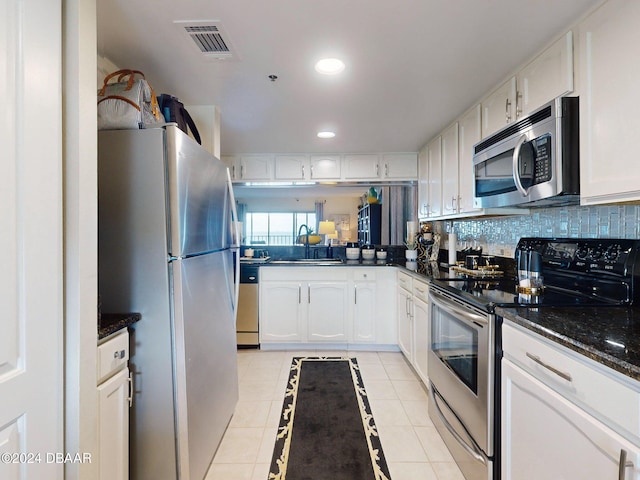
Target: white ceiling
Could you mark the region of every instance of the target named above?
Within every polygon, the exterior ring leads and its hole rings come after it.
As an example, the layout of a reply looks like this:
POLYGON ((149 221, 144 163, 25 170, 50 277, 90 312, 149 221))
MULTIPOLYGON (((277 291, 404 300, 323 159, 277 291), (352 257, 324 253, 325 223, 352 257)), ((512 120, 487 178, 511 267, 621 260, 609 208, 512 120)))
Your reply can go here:
POLYGON ((217 105, 221 112, 221 153, 314 153, 415 151, 525 61, 559 35, 600 0, 186 0, 98 0, 98 52, 122 68, 142 69, 158 93, 172 93, 188 105, 217 105), (174 21, 219 20, 236 55, 230 60, 205 59, 174 21), (347 67, 340 76, 322 77, 313 70, 315 61, 326 56, 342 57, 347 67), (320 140, 314 135, 321 129, 333 129, 338 135, 331 140, 320 140), (267 77, 272 74, 279 76, 274 83, 267 77))

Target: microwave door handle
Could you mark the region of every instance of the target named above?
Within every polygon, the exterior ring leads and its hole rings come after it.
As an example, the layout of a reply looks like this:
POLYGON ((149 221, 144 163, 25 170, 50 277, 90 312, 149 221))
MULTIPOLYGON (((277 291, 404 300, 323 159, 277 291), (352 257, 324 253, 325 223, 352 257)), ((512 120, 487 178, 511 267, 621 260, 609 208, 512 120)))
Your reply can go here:
POLYGON ((518 161, 522 145, 528 141, 527 135, 522 135, 518 140, 515 146, 513 156, 513 168, 512 172, 514 181, 517 189, 523 196, 527 196, 528 192, 523 186, 520 179, 518 169, 518 161))

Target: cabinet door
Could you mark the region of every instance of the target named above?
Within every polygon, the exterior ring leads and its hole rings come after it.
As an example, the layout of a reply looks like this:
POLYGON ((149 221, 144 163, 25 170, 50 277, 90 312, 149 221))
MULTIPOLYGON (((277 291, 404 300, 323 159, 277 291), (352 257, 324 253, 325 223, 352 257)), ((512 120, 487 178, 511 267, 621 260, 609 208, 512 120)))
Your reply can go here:
POLYGON ((515 117, 516 79, 517 78, 513 77, 503 84, 482 102, 482 138, 486 137, 503 127, 508 123, 514 121, 515 117))
POLYGON ((640 89, 637 82, 640 77, 640 64, 635 47, 640 44, 640 30, 637 25, 640 14, 640 1, 611 0, 590 15, 580 26, 580 147, 581 203, 586 205, 640 200, 640 168, 634 157, 637 135, 640 130, 640 119, 634 106, 640 105, 640 89))
POLYGON ((413 338, 412 303, 411 294, 398 287, 397 292, 397 311, 398 333, 398 344, 402 352, 410 363, 413 363, 413 338))
MULTIPOLYGON (((414 368, 426 386, 430 385, 429 384, 427 372, 429 341, 429 313, 428 304, 419 298, 414 296, 413 301, 414 344, 415 349, 414 356, 414 368)), ((428 289, 426 285, 418 288, 428 289)))
POLYGON ((341 174, 341 165, 339 156, 316 155, 312 155, 310 159, 310 174, 309 178, 313 180, 322 180, 326 179, 330 180, 339 179, 341 174))
POLYGON ((375 343, 376 339, 376 332, 375 327, 377 315, 376 301, 376 286, 375 282, 368 282, 354 282, 353 289, 353 332, 354 336, 353 341, 356 343, 375 343))
POLYGON ((502 427, 502 480, 554 479, 640 479, 640 451, 629 442, 510 361, 505 359, 502 363, 502 404, 501 411, 502 427), (617 476, 622 451, 626 452, 628 465, 624 470, 624 477, 617 476))
POLYGON ((458 189, 458 177, 459 173, 458 166, 458 123, 456 122, 442 132, 441 139, 441 152, 442 156, 441 160, 442 168, 442 215, 449 215, 457 213, 458 189))
POLYGON ((428 169, 429 173, 428 194, 429 202, 428 200, 429 210, 428 217, 438 217, 442 215, 442 199, 441 150, 441 137, 439 136, 428 144, 427 148, 428 158, 428 169))
POLYGON ((309 173, 309 169, 307 157, 304 155, 277 155, 274 160, 274 178, 280 180, 304 180, 309 173))
POLYGON ((416 180, 418 175, 417 161, 417 157, 416 153, 397 153, 393 154, 384 154, 382 159, 383 169, 383 177, 389 179, 402 180, 416 180))
POLYGON ((299 282, 260 282, 260 341, 265 343, 272 342, 299 342, 304 339, 301 331, 303 309, 302 304, 303 285, 299 282))
POLYGON ((344 160, 344 178, 352 180, 359 179, 379 179, 379 170, 378 155, 374 154, 355 154, 353 155, 345 155, 344 160))
POLYGON ((230 174, 232 180, 240 180, 240 162, 238 157, 232 156, 221 156, 221 161, 229 168, 230 174))
POLYGON ((267 155, 249 155, 247 156, 242 156, 239 161, 239 165, 240 171, 239 176, 239 180, 271 180, 271 157, 267 155))
POLYGON ((565 95, 573 91, 573 35, 571 30, 542 53, 520 71, 517 76, 517 88, 516 119, 529 113, 557 97, 565 95))
POLYGON ((478 105, 467 112, 459 121, 459 147, 458 151, 459 157, 459 177, 458 210, 461 214, 479 210, 473 207, 474 201, 474 182, 473 157, 473 146, 481 140, 481 107, 478 105))
POLYGON ((105 382, 98 386, 98 416, 99 480, 128 480, 129 459, 129 370, 125 368, 105 382))
POLYGON ((309 282, 307 286, 308 304, 308 341, 315 342, 347 342, 346 320, 347 316, 347 282, 309 282))
POLYGON ((428 202, 429 204, 428 195, 429 188, 428 181, 429 180, 428 173, 428 148, 426 144, 418 153, 418 218, 421 220, 428 218, 429 209, 428 202))

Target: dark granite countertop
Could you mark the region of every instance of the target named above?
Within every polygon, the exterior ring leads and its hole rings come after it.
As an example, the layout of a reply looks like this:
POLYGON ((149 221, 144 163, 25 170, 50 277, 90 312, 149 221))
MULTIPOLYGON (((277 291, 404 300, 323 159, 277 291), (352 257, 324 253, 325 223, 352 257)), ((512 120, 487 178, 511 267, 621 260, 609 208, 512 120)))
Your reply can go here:
POLYGON ((636 380, 640 380, 640 307, 584 307, 556 308, 546 307, 537 309, 519 308, 496 308, 497 314, 547 338, 636 380))
POLYGON ((129 327, 141 319, 141 313, 102 313, 99 318, 98 323, 98 341, 114 333, 123 328, 129 327))

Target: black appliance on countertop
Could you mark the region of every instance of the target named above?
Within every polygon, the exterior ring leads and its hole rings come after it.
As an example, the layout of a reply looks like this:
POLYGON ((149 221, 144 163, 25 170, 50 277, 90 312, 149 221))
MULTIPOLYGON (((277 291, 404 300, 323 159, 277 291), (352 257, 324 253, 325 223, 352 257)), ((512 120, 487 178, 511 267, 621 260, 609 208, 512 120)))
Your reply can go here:
POLYGON ((516 264, 520 266, 522 257, 536 258, 534 270, 544 279, 544 287, 539 295, 519 293, 518 279, 512 275, 500 277, 434 278, 430 286, 430 338, 428 354, 428 375, 430 382, 429 415, 466 478, 496 480, 500 478, 500 396, 501 318, 495 314, 495 307, 525 307, 542 309, 548 307, 613 306, 625 307, 640 304, 640 241, 627 239, 596 239, 532 238, 520 239, 516 251, 516 264))

